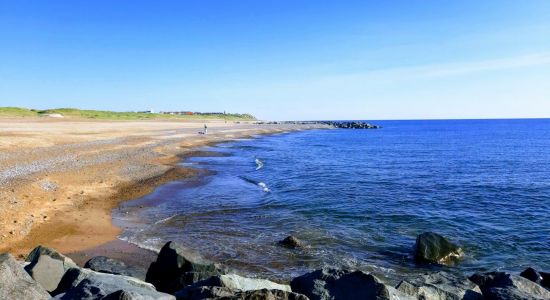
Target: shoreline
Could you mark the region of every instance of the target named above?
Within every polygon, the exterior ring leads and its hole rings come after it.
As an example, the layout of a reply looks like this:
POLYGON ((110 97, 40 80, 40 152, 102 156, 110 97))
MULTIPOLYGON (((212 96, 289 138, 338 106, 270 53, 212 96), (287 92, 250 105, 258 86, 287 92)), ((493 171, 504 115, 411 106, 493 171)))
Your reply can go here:
MULTIPOLYGON (((320 128, 326 128, 318 125, 273 125, 210 123, 208 136, 196 134, 204 123, 154 121, 128 122, 113 122, 114 126, 125 125, 123 130, 109 128, 110 122, 101 121, 96 123, 87 120, 81 123, 73 121, 65 122, 58 121, 46 122, 40 120, 38 138, 46 130, 44 125, 66 125, 62 132, 47 136, 45 140, 54 140, 69 135, 70 139, 61 139, 49 147, 40 148, 28 147, 17 156, 7 150, 0 159, 8 163, 8 168, 0 169, 0 175, 6 175, 11 163, 13 168, 48 160, 44 156, 57 157, 74 153, 74 157, 68 157, 70 163, 85 161, 73 167, 66 167, 67 162, 24 175, 0 186, 0 198, 17 199, 9 203, 10 207, 0 207, 0 216, 5 215, 14 219, 13 224, 6 218, 2 225, 8 231, 0 235, 0 252, 9 252, 21 258, 39 243, 66 253, 83 253, 117 240, 121 230, 112 223, 112 210, 122 203, 151 193, 155 188, 169 182, 191 177, 197 173, 195 169, 176 165, 185 157, 194 155, 198 148, 240 138, 249 138, 253 136, 320 128), (91 133, 89 127, 98 124, 115 132, 105 132, 104 128, 91 133), (56 187, 48 191, 46 183, 56 187), (71 128, 75 123, 85 128, 71 128), (133 123, 139 123, 139 128, 132 128, 133 123), (139 131, 144 127, 148 132, 139 131), (91 163, 86 163, 89 155, 91 163), (15 208, 10 215, 10 208, 15 208)), ((12 136, 6 147, 6 140, 0 140, 0 148, 14 148, 13 141, 20 137, 24 146, 29 136, 27 127, 24 133, 8 128, 8 133, 0 131, 1 136, 12 136)), ((19 128, 24 127, 30 120, 20 120, 19 128)))

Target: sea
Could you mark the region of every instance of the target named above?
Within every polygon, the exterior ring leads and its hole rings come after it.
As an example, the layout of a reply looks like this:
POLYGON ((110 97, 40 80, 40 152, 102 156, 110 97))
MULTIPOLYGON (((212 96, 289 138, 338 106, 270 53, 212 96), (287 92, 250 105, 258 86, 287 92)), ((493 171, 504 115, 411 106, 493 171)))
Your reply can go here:
POLYGON ((440 270, 466 275, 479 271, 519 272, 529 266, 550 271, 550 119, 505 119, 499 120, 450 120, 368 121, 384 128, 371 130, 333 129, 310 130, 236 140, 201 149, 202 155, 184 159, 180 165, 199 169, 200 176, 164 185, 145 197, 127 202, 113 212, 115 223, 125 229, 119 238, 147 249, 158 250, 167 241, 175 241, 211 260, 222 263, 244 275, 285 280, 322 267, 353 268, 373 273, 391 282, 422 273, 440 270), (453 266, 418 265, 413 261, 413 249, 417 235, 427 231, 439 233, 464 249, 465 257, 453 266), (288 235, 294 235, 307 246, 302 249, 286 249, 277 243, 288 235))

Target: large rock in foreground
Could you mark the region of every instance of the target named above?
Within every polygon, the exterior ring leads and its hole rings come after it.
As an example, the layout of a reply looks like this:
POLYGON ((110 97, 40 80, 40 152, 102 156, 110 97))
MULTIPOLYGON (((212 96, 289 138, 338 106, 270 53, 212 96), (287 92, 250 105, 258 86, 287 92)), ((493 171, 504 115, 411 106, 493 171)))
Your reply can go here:
POLYGON ((4 254, 0 254, 0 299, 22 299, 29 300, 48 299, 51 297, 46 290, 30 277, 20 264, 16 261, 12 255, 6 253, 4 254))
MULTIPOLYGON (((175 294, 177 299, 201 299, 199 297, 213 298, 220 297, 237 297, 237 295, 246 296, 254 295, 255 299, 290 299, 302 299, 293 294, 290 286, 273 282, 265 279, 260 279, 243 277, 235 274, 222 275, 214 276, 187 286, 175 294), (267 298, 258 298, 262 293, 253 293, 253 292, 262 290, 267 298)), ((245 300, 250 298, 241 298, 245 300)))
POLYGON ((101 299, 108 296, 112 298, 111 294, 118 292, 118 295, 133 295, 130 299, 164 299, 169 300, 174 299, 174 296, 163 293, 157 292, 153 285, 132 277, 121 275, 116 275, 97 272, 87 269, 73 268, 68 270, 62 279, 57 290, 54 293, 56 299, 101 299))
POLYGON ((309 300, 306 296, 288 291, 263 289, 259 290, 243 291, 232 289, 227 287, 207 286, 199 286, 201 287, 186 288, 184 292, 179 292, 176 294, 177 300, 200 300, 204 299, 215 300, 309 300))
POLYGON ((159 254, 156 261, 152 263, 147 272, 146 277, 146 281, 152 284, 160 291, 172 294, 186 286, 200 280, 208 278, 212 276, 224 274, 224 271, 219 266, 195 254, 190 252, 182 246, 171 241, 164 245, 159 254))
POLYGON ((418 236, 416 240, 414 255, 416 261, 420 263, 426 263, 449 264, 457 261, 461 257, 463 256, 463 250, 440 235, 432 232, 425 232, 418 236))
POLYGON ((103 256, 97 256, 89 260, 85 263, 84 268, 88 268, 98 272, 119 275, 124 275, 133 277, 137 278, 141 280, 145 280, 145 272, 143 272, 139 269, 127 266, 124 262, 107 257, 103 256))
POLYGON ((381 300, 386 299, 413 299, 400 293, 392 287, 386 285, 373 275, 359 271, 355 271, 331 269, 322 269, 294 278, 291 282, 292 291, 298 293, 303 294, 313 300, 320 300, 371 299, 381 300))
POLYGON ((229 274, 223 275, 213 276, 205 280, 200 281, 190 285, 194 287, 203 286, 210 286, 227 287, 227 288, 245 291, 254 290, 266 289, 271 290, 273 289, 285 291, 291 291, 291 287, 288 285, 279 284, 265 279, 260 279, 243 277, 235 274, 229 274))
POLYGON ((77 266, 71 259, 50 248, 42 246, 38 246, 31 251, 27 257, 26 261, 30 263, 24 268, 31 276, 36 281, 49 292, 54 291, 57 287, 63 276, 67 270, 77 266))
POLYGON ((480 288, 474 283, 467 278, 459 278, 448 273, 442 272, 437 272, 435 273, 422 275, 416 278, 402 281, 397 285, 396 289, 404 294, 411 296, 417 299, 436 300, 456 300, 460 299, 467 300, 482 300, 483 298, 480 288))
POLYGON ((520 276, 512 275, 502 272, 490 272, 488 273, 477 273, 469 277, 469 279, 477 284, 480 288, 485 299, 550 299, 550 292, 540 285, 520 276))

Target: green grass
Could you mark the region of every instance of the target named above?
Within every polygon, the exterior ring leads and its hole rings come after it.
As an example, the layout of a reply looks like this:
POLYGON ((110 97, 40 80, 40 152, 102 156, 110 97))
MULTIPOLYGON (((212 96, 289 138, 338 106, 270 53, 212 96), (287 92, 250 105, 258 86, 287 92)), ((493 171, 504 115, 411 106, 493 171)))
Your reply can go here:
POLYGON ((13 107, 0 107, 0 117, 20 117, 37 116, 36 112, 25 108, 13 107))
POLYGON ((0 117, 44 117, 50 114, 60 114, 67 118, 91 119, 108 120, 136 120, 159 119, 166 119, 183 120, 187 119, 194 120, 202 120, 206 119, 235 121, 256 120, 255 117, 249 114, 224 114, 204 115, 200 114, 188 115, 173 115, 154 113, 120 112, 92 110, 83 110, 71 108, 62 108, 54 109, 38 110, 14 107, 0 107, 0 117))

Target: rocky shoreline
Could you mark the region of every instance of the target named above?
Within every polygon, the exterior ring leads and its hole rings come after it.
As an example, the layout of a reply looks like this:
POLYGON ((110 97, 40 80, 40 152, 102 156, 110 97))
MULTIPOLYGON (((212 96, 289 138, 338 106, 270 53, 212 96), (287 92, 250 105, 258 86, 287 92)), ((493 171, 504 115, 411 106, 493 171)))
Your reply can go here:
MULTIPOLYGON (((0 254, 0 299, 176 299, 187 300, 210 299, 320 300, 357 299, 550 299, 550 273, 540 272, 530 268, 518 275, 499 272, 476 273, 468 277, 462 277, 441 271, 428 273, 404 280, 394 287, 385 283, 372 274, 354 270, 323 268, 294 278, 288 283, 279 283, 263 279, 243 277, 229 270, 225 266, 211 262, 173 242, 167 242, 146 272, 117 260, 102 256, 93 257, 81 268, 68 257, 50 248, 38 246, 29 253, 25 261, 18 261, 9 253, 0 254)), ((415 259, 416 263, 446 264, 461 258, 462 249, 438 234, 427 232, 418 236, 415 246, 415 259)), ((303 243, 292 236, 280 242, 282 247, 300 248, 303 243)))

